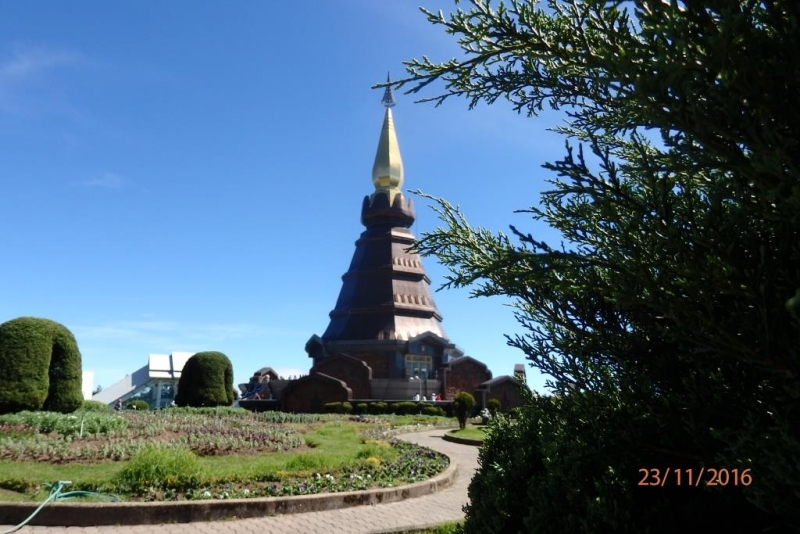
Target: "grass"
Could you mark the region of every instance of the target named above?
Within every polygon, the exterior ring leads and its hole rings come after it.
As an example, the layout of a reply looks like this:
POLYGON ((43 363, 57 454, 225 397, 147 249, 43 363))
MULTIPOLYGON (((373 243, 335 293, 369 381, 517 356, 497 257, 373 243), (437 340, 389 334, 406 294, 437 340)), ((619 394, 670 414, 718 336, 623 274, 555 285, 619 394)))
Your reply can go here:
POLYGON ((448 432, 451 436, 479 441, 483 441, 486 436, 486 427, 482 426, 476 427, 472 426, 468 426, 463 429, 458 429, 452 430, 448 432))
POLYGON ((401 533, 402 534, 456 534, 458 531, 458 527, 462 525, 463 521, 457 522, 451 522, 436 526, 423 529, 418 529, 401 533))
MULTIPOLYGON (((59 441, 56 430, 43 435, 37 430, 0 434, 0 453, 11 451, 27 432, 42 441, 49 441, 45 462, 33 448, 26 457, 24 451, 0 460, 0 501, 37 501, 47 497, 40 485, 66 479, 74 483, 65 490, 84 490, 120 494, 127 500, 172 500, 289 495, 366 489, 407 483, 428 478, 446 468, 446 460, 434 453, 392 440, 392 432, 410 430, 421 424, 450 425, 453 421, 444 418, 419 416, 371 416, 367 422, 351 422, 347 416, 328 415, 309 418, 306 422, 268 423, 279 426, 291 439, 292 445, 273 450, 265 450, 264 446, 230 436, 222 450, 197 441, 198 435, 186 441, 182 435, 193 432, 187 422, 193 416, 175 412, 185 430, 169 430, 168 434, 153 436, 153 421, 170 415, 154 414, 140 427, 150 433, 144 440, 146 444, 115 461, 99 456, 76 462, 70 456, 76 447, 102 446, 110 440, 136 440, 135 429, 143 414, 129 414, 129 427, 123 431, 117 430, 105 439, 99 434, 80 439, 72 435, 59 441)), ((244 426, 242 413, 219 414, 212 426, 194 434, 209 434, 208 439, 214 441, 216 434, 233 436, 244 426)), ((276 434, 278 440, 289 438, 276 434)))

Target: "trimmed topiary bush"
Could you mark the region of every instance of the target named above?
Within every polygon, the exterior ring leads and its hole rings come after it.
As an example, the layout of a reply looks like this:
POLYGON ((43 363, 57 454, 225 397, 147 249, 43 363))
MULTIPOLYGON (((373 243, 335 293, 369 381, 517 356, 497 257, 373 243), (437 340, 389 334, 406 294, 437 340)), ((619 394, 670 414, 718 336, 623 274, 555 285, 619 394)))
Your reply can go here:
POLYGON ((369 414, 377 415, 378 414, 382 414, 386 412, 387 404, 384 402, 380 401, 369 404, 368 408, 369 414))
POLYGON ((198 353, 189 358, 182 370, 178 385, 175 401, 178 406, 185 406, 194 407, 232 405, 233 401, 233 372, 232 365, 227 356, 220 352, 212 351, 198 353))
POLYGON ((391 405, 392 414, 393 413, 400 415, 416 414, 420 413, 420 407, 419 403, 408 401, 401 402, 395 403, 391 405))
POLYGON ((329 402, 324 405, 324 410, 326 413, 345 414, 349 414, 353 412, 353 407, 350 402, 344 401, 346 402, 329 402))
POLYGON ((128 401, 124 405, 125 409, 128 409, 142 411, 146 411, 150 410, 150 406, 148 402, 141 399, 137 399, 128 401))
POLYGON ((366 403, 357 403, 355 407, 355 413, 358 414, 366 414, 368 410, 368 404, 366 403))
POLYGON ((501 403, 498 399, 494 398, 490 398, 487 402, 487 408, 493 420, 496 417, 501 408, 501 403))
POLYGON ((324 405, 324 411, 327 413, 342 413, 342 402, 329 402, 324 405))
POLYGON ((422 415, 433 416, 445 416, 445 412, 442 408, 435 406, 425 406, 422 410, 422 415))
POLYGON ((81 357, 75 338, 67 328, 51 320, 31 317, 22 317, 0 324, 0 413, 9 413, 26 410, 44 410, 65 413, 70 413, 80 408, 83 402, 81 357))
POLYGON ((85 411, 100 412, 108 412, 112 411, 112 407, 102 402, 93 400, 84 400, 80 408, 85 411))
POLYGON ((472 409, 475 404, 475 399, 471 394, 461 391, 455 397, 453 403, 453 408, 457 418, 458 418, 460 428, 463 429, 466 427, 466 422, 472 409))

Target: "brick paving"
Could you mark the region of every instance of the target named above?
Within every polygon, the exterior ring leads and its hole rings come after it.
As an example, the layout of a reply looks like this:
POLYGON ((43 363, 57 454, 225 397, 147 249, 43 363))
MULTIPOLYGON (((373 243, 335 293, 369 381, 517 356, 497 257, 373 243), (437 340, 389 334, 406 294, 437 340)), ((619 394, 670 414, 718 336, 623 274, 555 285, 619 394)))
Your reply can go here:
MULTIPOLYGON (((447 454, 458 467, 458 475, 452 486, 430 495, 393 503, 370 506, 359 506, 330 511, 314 512, 224 521, 128 526, 62 527, 27 526, 19 530, 18 534, 219 534, 224 533, 247 534, 348 534, 387 533, 415 529, 464 518, 462 507, 468 500, 468 485, 477 466, 477 447, 452 443, 441 439, 446 430, 439 429, 403 435, 398 437, 447 454)), ((12 527, 0 525, 0 533, 12 527)))

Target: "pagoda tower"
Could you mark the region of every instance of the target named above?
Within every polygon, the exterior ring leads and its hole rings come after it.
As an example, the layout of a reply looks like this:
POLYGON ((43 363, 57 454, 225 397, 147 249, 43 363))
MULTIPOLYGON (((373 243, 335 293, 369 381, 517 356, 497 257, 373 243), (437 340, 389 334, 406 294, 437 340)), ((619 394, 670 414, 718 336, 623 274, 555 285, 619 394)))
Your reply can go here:
POLYGON ((355 244, 355 250, 348 270, 342 277, 342 286, 327 328, 321 337, 314 334, 305 346, 315 368, 326 362, 327 373, 333 367, 331 359, 355 358, 370 368, 372 379, 405 380, 414 377, 437 378, 438 369, 448 361, 464 355, 447 337, 430 289, 430 282, 418 254, 408 250, 416 241, 410 230, 415 218, 414 203, 403 194, 404 171, 391 108, 396 104, 391 89, 387 86, 382 101, 385 111, 372 173, 374 191, 363 199, 360 222, 366 227, 355 244))

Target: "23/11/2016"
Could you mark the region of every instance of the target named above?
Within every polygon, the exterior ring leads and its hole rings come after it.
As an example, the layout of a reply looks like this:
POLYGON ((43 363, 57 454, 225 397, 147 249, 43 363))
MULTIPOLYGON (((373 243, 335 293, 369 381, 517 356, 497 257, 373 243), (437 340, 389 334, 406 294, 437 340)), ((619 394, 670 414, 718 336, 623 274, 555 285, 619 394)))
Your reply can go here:
POLYGON ((639 481, 638 486, 655 486, 664 487, 669 481, 678 486, 687 486, 698 487, 705 481, 706 486, 748 486, 752 484, 752 476, 749 468, 741 470, 737 468, 732 469, 722 468, 703 468, 697 469, 687 468, 683 469, 667 467, 668 468, 641 468, 637 471, 643 476, 639 481))

